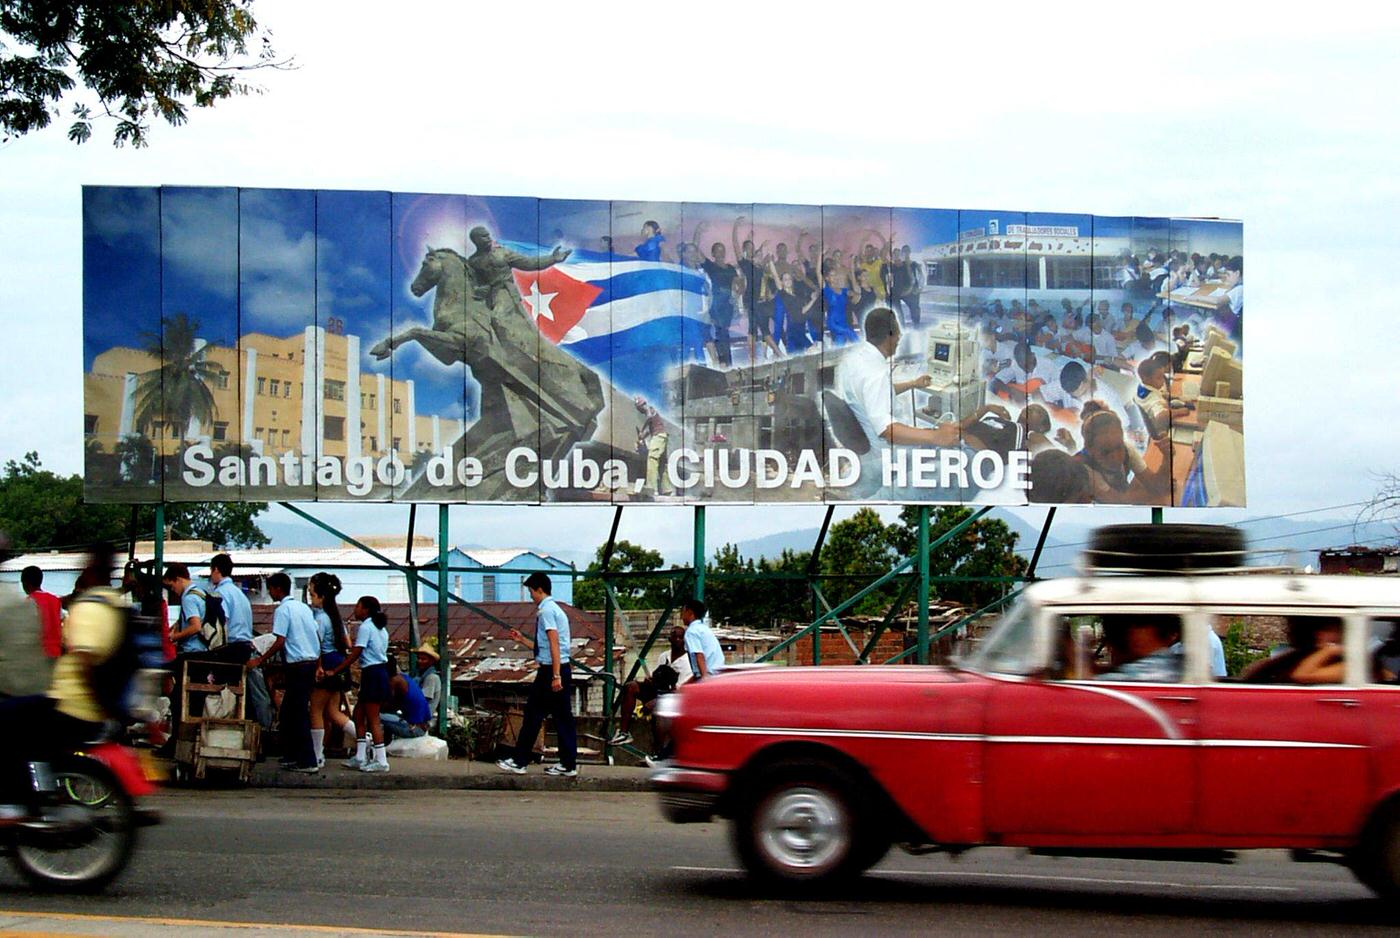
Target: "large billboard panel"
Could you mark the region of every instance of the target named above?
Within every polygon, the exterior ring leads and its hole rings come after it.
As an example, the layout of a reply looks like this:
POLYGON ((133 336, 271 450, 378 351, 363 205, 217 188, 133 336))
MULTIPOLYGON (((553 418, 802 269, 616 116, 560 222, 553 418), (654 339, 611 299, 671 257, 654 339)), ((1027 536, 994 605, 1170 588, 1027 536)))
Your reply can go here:
POLYGON ((93 187, 84 191, 85 495, 95 501, 287 499, 509 503, 1081 503, 1204 506, 1243 504, 1242 230, 1238 222, 954 209, 568 200, 416 193, 93 187))

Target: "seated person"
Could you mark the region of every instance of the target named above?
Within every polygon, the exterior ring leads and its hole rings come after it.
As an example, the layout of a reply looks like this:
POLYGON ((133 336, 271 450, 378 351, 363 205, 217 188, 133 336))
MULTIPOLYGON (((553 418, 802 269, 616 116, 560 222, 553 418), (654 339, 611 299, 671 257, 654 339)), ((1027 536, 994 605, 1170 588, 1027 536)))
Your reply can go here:
POLYGON ((1166 352, 1156 352, 1139 363, 1137 371, 1141 382, 1137 391, 1137 404, 1142 409, 1150 435, 1155 438, 1169 433, 1172 419, 1186 416, 1189 412, 1189 406, 1169 396, 1168 377, 1172 361, 1166 352))
POLYGON ((416 738, 427 734, 434 715, 418 683, 409 679, 398 671, 396 658, 390 654, 387 663, 390 680, 390 698, 382 703, 380 717, 386 743, 395 738, 416 738))
POLYGON ((1088 468, 1070 454, 1059 449, 1048 449, 1038 453, 1033 457, 1030 468, 1030 483, 1029 500, 1034 503, 1063 504, 1087 504, 1092 500, 1093 490, 1088 468))
POLYGON ((1171 683, 1179 682, 1182 674, 1183 657, 1174 647, 1180 638, 1180 624, 1177 616, 1163 614, 1113 615, 1103 617, 1103 640, 1109 654, 1109 669, 1097 675, 1097 680, 1171 683))
POLYGON ((689 658, 684 645, 685 627, 678 625, 671 629, 668 636, 669 648, 649 678, 630 682, 623 687, 620 702, 618 730, 609 741, 610 745, 619 746, 629 744, 634 740, 630 730, 637 702, 642 702, 644 712, 652 712, 657 697, 672 692, 692 678, 689 658))
POLYGON ((1289 616, 1287 622, 1288 648, 1268 658, 1254 663, 1241 673, 1240 680, 1247 683, 1274 684, 1294 683, 1301 684, 1317 684, 1340 683, 1344 678, 1344 665, 1342 644, 1343 624, 1341 618, 1322 616, 1289 616))

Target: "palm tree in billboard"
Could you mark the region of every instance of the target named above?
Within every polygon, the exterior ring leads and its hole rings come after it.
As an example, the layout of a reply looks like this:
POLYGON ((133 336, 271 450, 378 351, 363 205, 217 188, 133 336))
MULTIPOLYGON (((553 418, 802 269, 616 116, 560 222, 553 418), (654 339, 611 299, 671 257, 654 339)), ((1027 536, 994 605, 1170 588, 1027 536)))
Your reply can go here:
POLYGON ((198 338, 199 323, 184 312, 162 318, 162 334, 145 333, 142 338, 144 351, 159 361, 161 366, 137 376, 135 423, 138 431, 148 437, 158 436, 165 428, 173 428, 182 440, 193 421, 205 426, 212 425, 217 409, 212 388, 221 373, 220 367, 206 358, 207 344, 198 338))

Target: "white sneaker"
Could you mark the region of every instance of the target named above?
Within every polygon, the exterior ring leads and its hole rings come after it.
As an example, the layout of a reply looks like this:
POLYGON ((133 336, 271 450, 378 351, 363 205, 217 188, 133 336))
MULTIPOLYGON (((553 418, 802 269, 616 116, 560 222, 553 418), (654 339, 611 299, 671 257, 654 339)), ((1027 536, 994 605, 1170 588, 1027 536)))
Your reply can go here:
POLYGON ((576 777, 578 774, 577 768, 568 769, 564 768, 560 763, 550 764, 543 773, 548 776, 559 777, 576 777))
POLYGON ((366 763, 358 758, 357 756, 353 756, 342 761, 342 766, 348 769, 361 769, 366 763))
POLYGON ((391 770, 387 762, 380 762, 371 760, 360 767, 359 771, 366 773, 386 773, 391 770))
POLYGON ((613 735, 609 741, 609 745, 616 746, 621 746, 633 742, 633 737, 630 732, 620 731, 613 735))
POLYGON ((527 770, 525 766, 518 765, 511 757, 497 761, 496 765, 499 769, 505 772, 520 775, 525 775, 527 770))

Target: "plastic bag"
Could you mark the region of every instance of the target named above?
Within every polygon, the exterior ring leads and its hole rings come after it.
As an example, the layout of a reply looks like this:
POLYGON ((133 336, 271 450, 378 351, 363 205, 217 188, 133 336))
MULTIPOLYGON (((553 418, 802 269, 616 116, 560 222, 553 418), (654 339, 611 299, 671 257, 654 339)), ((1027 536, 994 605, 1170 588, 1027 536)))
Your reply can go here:
POLYGON ((210 719, 217 719, 230 718, 236 713, 238 706, 237 697, 228 687, 224 687, 218 694, 210 694, 206 695, 203 717, 210 719))
POLYGON ((399 758, 418 758, 444 762, 448 757, 448 745, 446 740, 426 735, 415 738, 396 738, 388 744, 386 752, 388 756, 399 758))

